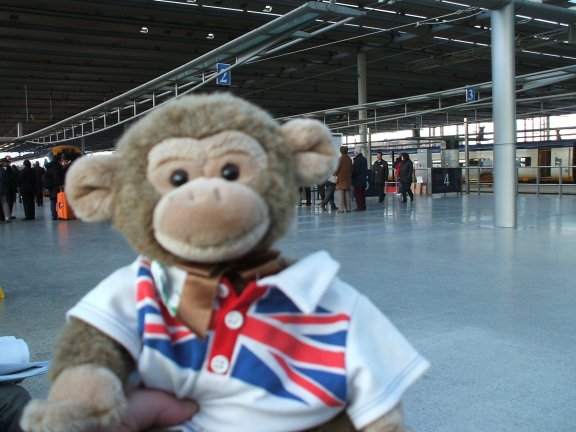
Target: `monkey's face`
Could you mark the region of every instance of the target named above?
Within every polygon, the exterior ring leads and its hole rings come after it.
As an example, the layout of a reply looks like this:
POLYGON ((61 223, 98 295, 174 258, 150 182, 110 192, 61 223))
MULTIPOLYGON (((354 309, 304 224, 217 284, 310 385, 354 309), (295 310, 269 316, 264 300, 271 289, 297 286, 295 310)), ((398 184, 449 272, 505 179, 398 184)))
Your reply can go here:
POLYGON ((258 175, 267 170, 268 158, 261 145, 253 137, 238 131, 225 131, 202 139, 184 138, 167 138, 153 148, 148 157, 147 178, 160 197, 153 213, 153 227, 155 240, 167 250, 182 259, 203 263, 214 263, 237 258, 249 251, 264 237, 270 225, 270 219, 268 207, 258 190, 267 186, 260 184, 267 177, 258 175))
POLYGON ((298 186, 322 183, 334 169, 336 158, 330 131, 317 120, 296 119, 280 125, 261 109, 229 94, 187 96, 158 108, 134 124, 121 139, 114 154, 96 155, 79 159, 68 170, 66 178, 66 192, 77 216, 86 221, 110 221, 140 254, 167 265, 175 265, 193 262, 211 264, 228 262, 269 249, 287 230, 293 218, 298 186))

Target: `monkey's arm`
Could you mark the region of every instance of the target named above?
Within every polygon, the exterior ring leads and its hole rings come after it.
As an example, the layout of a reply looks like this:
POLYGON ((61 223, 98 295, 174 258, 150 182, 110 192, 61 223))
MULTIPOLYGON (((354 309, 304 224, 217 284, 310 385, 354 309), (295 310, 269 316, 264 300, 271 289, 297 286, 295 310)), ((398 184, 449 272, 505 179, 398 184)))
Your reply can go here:
POLYGON ((87 364, 104 367, 110 370, 119 378, 123 385, 126 385, 129 374, 135 369, 135 362, 124 347, 94 327, 78 319, 71 318, 69 323, 64 329, 56 347, 50 371, 50 379, 54 382, 63 370, 76 366, 87 364))
POLYGON ((53 382, 47 401, 34 400, 26 407, 22 419, 22 429, 31 432, 47 432, 56 430, 60 432, 97 430, 118 423, 126 409, 125 389, 130 372, 134 370, 135 364, 128 352, 119 344, 93 327, 77 319, 71 319, 70 323, 66 326, 58 343, 49 376, 53 382))

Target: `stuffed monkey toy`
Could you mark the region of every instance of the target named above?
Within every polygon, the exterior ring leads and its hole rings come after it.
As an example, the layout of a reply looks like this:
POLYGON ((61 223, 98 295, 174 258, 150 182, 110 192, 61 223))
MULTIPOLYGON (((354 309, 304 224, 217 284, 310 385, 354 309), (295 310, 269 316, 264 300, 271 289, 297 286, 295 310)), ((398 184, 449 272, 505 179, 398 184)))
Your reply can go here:
POLYGON ((260 108, 228 94, 187 96, 160 107, 133 125, 119 141, 115 154, 89 156, 78 160, 67 173, 66 192, 77 216, 87 222, 111 221, 139 254, 135 262, 109 275, 68 312, 68 323, 55 350, 51 372, 52 385, 47 401, 34 400, 25 410, 21 426, 29 432, 104 430, 116 426, 127 413, 127 395, 135 388, 159 389, 181 399, 193 399, 199 404, 198 412, 176 428, 183 431, 285 431, 320 430, 404 431, 400 402, 403 392, 426 371, 428 364, 368 299, 338 277, 339 264, 323 250, 291 263, 271 247, 287 231, 294 215, 298 187, 320 183, 334 170, 337 151, 328 128, 314 120, 292 120, 281 126, 260 108))

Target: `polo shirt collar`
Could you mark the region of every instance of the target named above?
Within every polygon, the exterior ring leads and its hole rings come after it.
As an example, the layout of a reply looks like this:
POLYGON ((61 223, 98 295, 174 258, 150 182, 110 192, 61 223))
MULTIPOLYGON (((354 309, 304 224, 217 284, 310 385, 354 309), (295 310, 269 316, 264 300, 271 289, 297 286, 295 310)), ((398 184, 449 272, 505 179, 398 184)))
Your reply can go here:
MULTIPOLYGON (((257 286, 274 286, 280 290, 304 313, 312 313, 316 308, 324 294, 336 276, 341 265, 325 251, 318 251, 298 261, 275 275, 265 277, 257 281, 257 286)), ((156 286, 160 293, 163 301, 170 311, 175 314, 186 275, 184 271, 176 267, 166 267, 152 260, 151 269, 156 286)))
POLYGON ((257 286, 274 286, 280 290, 304 313, 310 313, 314 311, 339 270, 340 264, 330 257, 326 251, 318 251, 298 261, 284 270, 274 275, 268 276, 258 280, 257 286))

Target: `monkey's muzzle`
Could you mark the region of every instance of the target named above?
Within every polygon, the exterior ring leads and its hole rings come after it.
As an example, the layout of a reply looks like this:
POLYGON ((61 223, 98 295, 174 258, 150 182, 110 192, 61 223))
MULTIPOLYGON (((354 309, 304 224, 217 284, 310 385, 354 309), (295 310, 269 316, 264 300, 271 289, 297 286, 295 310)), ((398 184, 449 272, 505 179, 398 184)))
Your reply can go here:
POLYGON ((182 258, 196 262, 209 263, 219 262, 240 257, 257 245, 267 232, 270 222, 267 205, 257 192, 241 182, 232 182, 217 178, 212 179, 198 178, 183 185, 164 195, 156 206, 153 217, 154 237, 164 248, 182 258))

